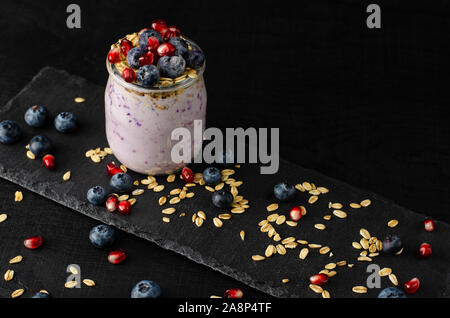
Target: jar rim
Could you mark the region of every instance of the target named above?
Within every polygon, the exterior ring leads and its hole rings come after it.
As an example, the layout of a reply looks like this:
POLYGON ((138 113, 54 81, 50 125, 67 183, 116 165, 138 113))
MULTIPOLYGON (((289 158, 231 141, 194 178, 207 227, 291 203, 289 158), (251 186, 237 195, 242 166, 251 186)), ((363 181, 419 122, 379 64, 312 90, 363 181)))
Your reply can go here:
MULTIPOLYGON (((202 77, 206 66, 206 58, 201 68, 197 72, 197 78, 191 78, 189 77, 185 80, 179 83, 176 83, 170 86, 165 86, 149 88, 146 88, 136 84, 127 82, 115 71, 115 66, 114 70, 112 65, 106 57, 106 67, 110 76, 114 76, 115 80, 119 81, 121 85, 132 90, 142 93, 168 92, 174 91, 182 88, 186 88, 195 83, 198 79, 202 77)), ((199 46, 194 42, 186 37, 182 38, 190 44, 190 45, 203 52, 199 46)))

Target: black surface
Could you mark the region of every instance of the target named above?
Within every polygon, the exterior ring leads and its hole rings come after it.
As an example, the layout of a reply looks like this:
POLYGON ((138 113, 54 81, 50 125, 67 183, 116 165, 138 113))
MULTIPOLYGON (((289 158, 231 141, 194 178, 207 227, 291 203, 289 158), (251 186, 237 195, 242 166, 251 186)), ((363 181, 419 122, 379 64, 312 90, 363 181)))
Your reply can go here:
MULTIPOLYGON (((89 188, 98 184, 108 188, 109 179, 106 173, 106 163, 110 160, 118 162, 116 158, 110 158, 97 165, 83 155, 88 149, 107 146, 104 131, 104 111, 98 105, 103 102, 105 88, 88 83, 83 79, 46 67, 14 98, 1 110, 2 117, 12 119, 22 123, 22 114, 33 103, 47 106, 51 114, 67 111, 74 112, 82 125, 75 134, 60 134, 50 125, 45 129, 36 129, 23 126, 25 140, 13 146, 2 146, 0 157, 0 176, 91 217, 153 242, 162 247, 176 252, 274 296, 281 297, 310 297, 315 295, 308 288, 308 277, 322 269, 325 264, 345 260, 350 263, 356 263, 354 268, 340 268, 336 277, 326 286, 334 297, 353 297, 352 286, 365 284, 367 263, 355 261, 359 253, 351 247, 351 242, 360 239, 359 228, 366 228, 376 236, 382 238, 388 233, 399 233, 405 243, 405 253, 399 257, 382 255, 373 262, 393 269, 401 282, 419 275, 423 285, 420 297, 442 297, 446 291, 447 283, 441 276, 447 277, 450 255, 448 251, 450 236, 449 225, 441 223, 437 232, 429 234, 423 230, 424 216, 408 211, 377 196, 284 161, 276 175, 259 175, 259 167, 242 165, 232 177, 245 183, 239 187, 239 194, 249 200, 250 208, 243 214, 237 214, 220 229, 215 228, 211 221, 214 216, 229 211, 215 208, 211 202, 211 193, 199 186, 190 189, 197 195, 192 199, 186 199, 176 205, 158 206, 158 198, 169 193, 173 189, 182 187, 185 183, 178 178, 174 183, 166 183, 165 176, 157 177, 157 181, 166 187, 163 192, 146 191, 142 196, 136 196, 137 201, 128 217, 109 212, 103 207, 95 207, 87 202, 86 193, 89 188), (284 224, 275 228, 282 238, 293 236, 299 239, 330 246, 334 256, 320 255, 317 250, 312 250, 307 260, 301 261, 298 257, 301 246, 289 251, 285 257, 277 255, 263 262, 253 262, 250 257, 255 254, 263 255, 267 245, 275 242, 264 233, 260 233, 257 223, 268 216, 265 207, 275 201, 272 192, 275 178, 294 184, 308 181, 330 189, 330 193, 321 195, 318 202, 313 205, 306 203, 310 195, 297 192, 294 203, 307 206, 308 213, 299 223, 299 227, 290 227, 284 224), (52 152, 57 158, 57 170, 52 173, 43 168, 40 160, 31 160, 26 157, 24 148, 28 138, 39 132, 47 134, 53 142, 54 148, 52 152), (328 207, 328 202, 342 202, 349 215, 348 219, 333 219, 326 223, 321 217, 332 212, 328 207), (435 257, 425 262, 418 257, 417 248, 424 241, 428 241, 434 248, 435 257), (199 210, 204 211, 207 216, 204 226, 198 229, 191 221, 191 216, 199 210), (178 211, 171 216, 170 224, 162 222, 161 209, 174 206, 178 211), (354 210, 348 207, 349 202, 359 202, 369 197, 373 203, 367 208, 354 210), (395 230, 389 229, 386 224, 390 219, 399 219, 400 225, 395 230), (328 228, 323 232, 314 228, 315 223, 325 223, 328 228), (62 179, 62 175, 70 169, 72 178, 65 183, 62 179), (86 98, 86 103, 77 104, 72 99, 78 96, 86 98), (239 236, 240 229, 246 230, 246 238, 243 242, 239 236), (285 277, 292 281, 288 285, 280 282, 285 277), (186 217, 179 217, 180 212, 186 212, 186 217)), ((282 203, 278 212, 285 215, 293 203, 282 203)), ((202 166, 191 166, 194 172, 202 172, 202 166)), ((129 172, 135 181, 145 177, 129 172)), ((374 289, 367 295, 375 297, 380 290, 374 289)), ((384 280, 384 285, 389 286, 391 282, 384 280)), ((134 188, 146 188, 141 185, 134 188)))
MULTIPOLYGON (((208 123, 223 128, 231 121, 234 126, 281 127, 281 153, 289 160, 383 195, 408 208, 450 223, 449 204, 449 127, 447 82, 449 47, 449 10, 445 1, 408 1, 378 1, 382 8, 382 30, 368 30, 365 26, 365 6, 370 2, 358 1, 300 1, 301 10, 293 10, 290 2, 259 1, 257 7, 253 2, 229 1, 222 3, 207 1, 162 1, 148 3, 133 1, 78 1, 82 8, 83 18, 81 30, 68 30, 65 26, 67 1, 3 1, 0 13, 0 28, 4 45, 0 46, 0 105, 6 104, 44 65, 52 65, 87 78, 97 84, 105 85, 107 75, 103 62, 109 44, 124 34, 137 30, 156 17, 164 17, 180 26, 206 50, 208 57, 206 76, 209 99, 208 106, 208 123)), ((200 282, 206 274, 210 285, 225 277, 210 271, 196 271, 196 264, 186 263, 178 268, 182 279, 172 278, 170 253, 161 252, 159 272, 169 288, 181 287, 188 292, 191 287, 186 277, 194 277, 200 282)), ((31 217, 34 210, 62 209, 57 205, 35 197, 30 203, 21 205, 20 211, 28 216, 27 221, 20 224, 21 231, 30 232, 36 226, 31 217)), ((85 236, 78 232, 72 237, 60 237, 70 251, 85 236)), ((66 222, 88 227, 88 219, 65 213, 66 222)), ((2 198, 11 198, 13 185, 0 180, 2 198)), ((62 266, 67 263, 63 254, 57 253, 48 261, 62 266)), ((202 284, 185 295, 204 296, 202 284)), ((60 224, 52 213, 46 215, 47 224, 60 224)), ((121 295, 123 287, 103 291, 112 295, 121 295)), ((159 250, 149 243, 140 252, 159 250)), ((83 252, 79 254, 80 260, 88 260, 89 256, 83 252)), ((133 243, 140 240, 129 238, 133 243)))

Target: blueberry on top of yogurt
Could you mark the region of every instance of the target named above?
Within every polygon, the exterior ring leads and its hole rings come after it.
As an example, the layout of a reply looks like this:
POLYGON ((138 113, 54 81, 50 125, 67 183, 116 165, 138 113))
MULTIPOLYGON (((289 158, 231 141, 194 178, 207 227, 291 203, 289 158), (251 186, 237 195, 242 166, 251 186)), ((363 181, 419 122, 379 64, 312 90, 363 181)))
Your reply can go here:
POLYGON ((21 129, 19 125, 15 122, 11 120, 5 120, 1 122, 0 123, 0 143, 5 144, 12 144, 16 142, 20 139, 21 135, 21 129))
POLYGON ((49 116, 48 110, 45 107, 37 105, 33 105, 35 106, 30 107, 25 113, 24 117, 25 121, 29 126, 34 127, 41 127, 45 125, 47 123, 49 116))
POLYGON ((186 63, 183 57, 175 55, 176 56, 164 56, 159 59, 158 64, 158 69, 161 75, 166 77, 175 78, 181 76, 184 72, 185 71, 186 63))

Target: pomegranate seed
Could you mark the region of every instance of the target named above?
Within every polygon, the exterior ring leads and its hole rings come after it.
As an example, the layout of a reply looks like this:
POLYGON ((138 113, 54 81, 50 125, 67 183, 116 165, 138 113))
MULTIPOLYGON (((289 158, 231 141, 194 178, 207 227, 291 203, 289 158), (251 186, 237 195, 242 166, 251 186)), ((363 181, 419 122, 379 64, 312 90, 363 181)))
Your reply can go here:
POLYGON ((186 183, 192 183, 194 179, 194 175, 191 169, 184 167, 181 173, 181 175, 183 179, 186 183))
POLYGON ((237 289, 229 289, 225 291, 224 296, 226 298, 242 298, 243 296, 243 291, 241 289, 235 288, 237 289))
POLYGON ((177 36, 181 35, 181 31, 179 27, 173 25, 169 27, 168 26, 168 31, 170 31, 175 33, 175 36, 177 36))
POLYGON ((405 283, 404 284, 404 289, 406 292, 411 294, 416 292, 418 289, 420 285, 420 282, 418 278, 412 278, 412 279, 405 283))
POLYGON ((302 216, 301 212, 301 208, 298 206, 296 206, 292 208, 289 213, 289 216, 292 221, 296 221, 300 220, 302 216))
POLYGON ((159 46, 160 45, 159 40, 155 37, 152 36, 148 38, 147 50, 148 49, 150 51, 155 52, 159 46))
POLYGON ((165 56, 172 56, 175 54, 176 50, 175 46, 169 43, 163 43, 157 48, 157 52, 160 57, 165 56))
POLYGON ((122 72, 122 76, 125 81, 128 82, 132 82, 136 79, 136 75, 133 69, 129 68, 125 68, 122 72))
POLYGON ((130 214, 131 207, 131 203, 128 201, 127 200, 119 202, 118 207, 118 212, 124 215, 126 215, 130 214))
POLYGON ((113 48, 115 49, 110 50, 108 54, 108 60, 110 63, 114 64, 120 61, 120 49, 118 48, 113 48))
POLYGON ((53 155, 49 154, 47 155, 45 155, 42 160, 45 167, 49 170, 54 170, 55 166, 55 157, 53 155))
POLYGON ((434 231, 435 227, 434 222, 433 220, 428 218, 424 221, 424 225, 425 231, 432 232, 430 231, 434 231))
POLYGON ((113 161, 112 163, 108 163, 106 167, 107 167, 107 172, 109 176, 110 177, 111 177, 116 174, 119 173, 123 172, 121 168, 115 165, 113 161))
POLYGON ((111 251, 108 256, 108 261, 112 264, 118 264, 122 262, 126 259, 126 254, 125 252, 121 250, 116 250, 118 251, 111 251))
POLYGON ((432 249, 430 244, 426 243, 422 243, 419 248, 419 255, 423 258, 427 258, 431 256, 432 254, 432 249))
POLYGON ((139 65, 142 66, 146 65, 150 65, 152 64, 154 60, 154 56, 152 52, 148 52, 143 55, 144 56, 139 57, 139 65))
POLYGON ((162 33, 160 32, 167 28, 167 25, 165 21, 161 19, 157 19, 152 22, 151 27, 152 29, 158 31, 156 32, 162 33))
POLYGON ((164 33, 163 37, 164 41, 168 41, 172 38, 177 36, 176 32, 168 30, 165 32, 164 33))
POLYGON ((310 277, 310 282, 313 284, 318 285, 322 285, 326 284, 328 280, 328 276, 324 274, 320 273, 321 274, 317 274, 310 277))
POLYGON ((37 236, 31 237, 24 240, 24 246, 29 249, 35 249, 41 246, 43 242, 42 236, 38 235, 37 236))
POLYGON ((113 212, 117 209, 118 205, 118 199, 115 195, 111 195, 106 201, 105 206, 106 204, 106 208, 109 212, 113 212))
POLYGON ((121 51, 124 56, 127 56, 128 53, 131 48, 133 48, 133 45, 131 41, 125 38, 123 39, 122 39, 120 43, 120 47, 121 51))

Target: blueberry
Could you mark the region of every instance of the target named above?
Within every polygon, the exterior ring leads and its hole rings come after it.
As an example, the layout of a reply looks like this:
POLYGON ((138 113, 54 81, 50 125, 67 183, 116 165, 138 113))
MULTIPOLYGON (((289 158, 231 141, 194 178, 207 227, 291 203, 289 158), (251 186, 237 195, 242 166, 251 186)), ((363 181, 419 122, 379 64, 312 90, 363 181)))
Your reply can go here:
POLYGON ((19 125, 15 122, 11 120, 5 120, 0 123, 0 143, 5 144, 11 144, 16 142, 20 139, 21 135, 21 129, 19 125))
POLYGON ((63 113, 58 114, 54 121, 54 123, 56 130, 63 133, 67 133, 75 131, 77 127, 77 116, 70 112, 61 112, 63 113))
POLYGON ((216 162, 220 164, 225 166, 229 166, 230 164, 234 163, 234 153, 232 149, 230 148, 228 148, 226 152, 227 153, 219 152, 216 155, 216 162))
POLYGON ((393 234, 389 235, 382 241, 383 252, 393 254, 400 251, 402 247, 402 243, 400 237, 397 235, 391 235, 393 234))
POLYGON ((115 236, 115 232, 114 228, 108 225, 103 224, 95 226, 91 230, 89 236, 89 238, 91 242, 95 247, 99 248, 103 248, 109 246, 114 242, 115 236))
POLYGON ((295 190, 294 186, 290 185, 286 182, 282 182, 274 186, 274 195, 277 199, 282 201, 286 201, 292 198, 295 192, 295 190))
POLYGON ((146 50, 144 48, 140 47, 136 47, 129 50, 129 51, 127 55, 127 61, 130 67, 134 68, 135 69, 139 68, 139 58, 146 53, 146 50))
POLYGON ((117 192, 127 192, 131 190, 133 181, 131 177, 127 174, 122 172, 123 173, 118 173, 113 176, 110 181, 110 185, 113 190, 117 192))
POLYGON ((203 172, 203 178, 206 184, 210 185, 214 185, 218 184, 221 180, 221 174, 220 170, 214 167, 207 167, 203 172))
POLYGON ((161 296, 162 292, 162 291, 159 285, 153 281, 146 280, 142 280, 134 286, 131 292, 131 298, 157 298, 161 296))
POLYGON ((47 123, 49 116, 48 110, 45 107, 36 105, 31 107, 26 111, 24 118, 26 122, 29 126, 38 128, 43 126, 47 123))
POLYGON ((151 87, 155 85, 159 80, 159 72, 156 66, 152 65, 146 65, 138 69, 137 76, 137 80, 140 85, 144 87, 151 87))
POLYGON ((231 205, 233 201, 233 196, 229 191, 225 190, 222 189, 213 193, 212 198, 212 203, 217 207, 223 209, 229 208, 231 205))
POLYGON ((188 66, 195 69, 203 66, 205 60, 205 56, 203 52, 199 50, 193 50, 188 52, 186 58, 186 62, 187 66, 188 66))
POLYGON ((29 149, 35 156, 40 157, 50 152, 51 148, 52 148, 51 143, 51 141, 47 136, 43 135, 37 135, 32 138, 29 143, 29 149))
POLYGON ((87 199, 91 204, 98 205, 102 205, 104 202, 105 204, 107 194, 106 190, 102 187, 100 186, 96 186, 91 188, 90 188, 87 193, 87 199))
POLYGON ((384 289, 378 294, 378 298, 407 298, 405 293, 401 290, 395 287, 389 287, 384 289))
POLYGON ((139 37, 139 46, 145 48, 147 47, 149 37, 156 37, 158 40, 160 45, 161 44, 163 43, 162 35, 161 37, 160 33, 154 30, 147 30, 143 32, 142 32, 139 37))
POLYGON ((157 65, 161 75, 166 77, 175 78, 181 76, 184 72, 186 67, 186 63, 183 57, 175 55, 176 56, 164 56, 160 58, 157 65))
POLYGON ((44 292, 37 292, 36 294, 31 297, 33 298, 51 298, 50 295, 44 292))
POLYGON ((168 42, 174 46, 175 46, 176 50, 175 55, 179 55, 180 56, 185 57, 187 53, 189 50, 186 41, 178 37, 172 37, 168 42))

